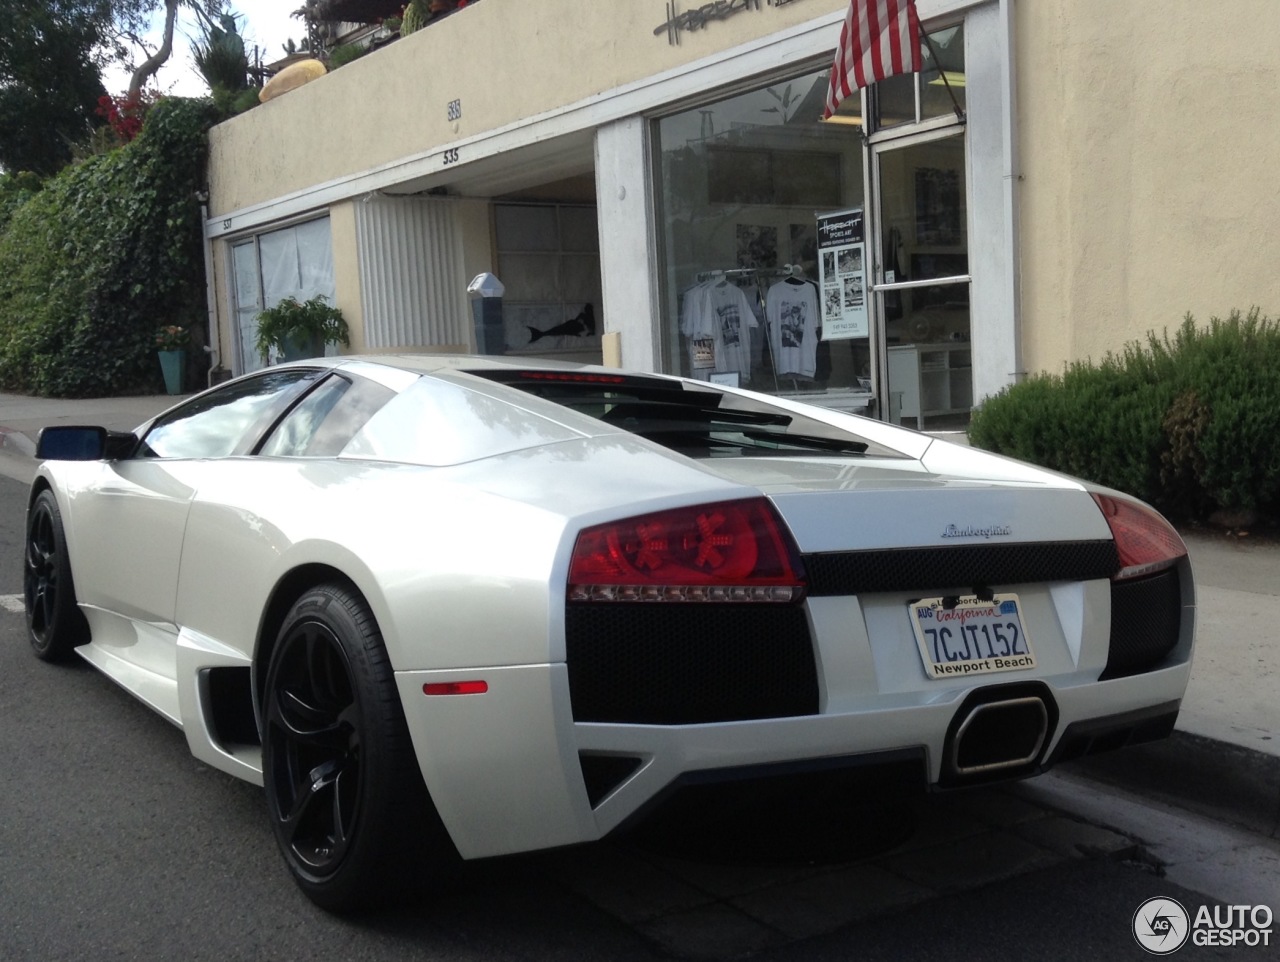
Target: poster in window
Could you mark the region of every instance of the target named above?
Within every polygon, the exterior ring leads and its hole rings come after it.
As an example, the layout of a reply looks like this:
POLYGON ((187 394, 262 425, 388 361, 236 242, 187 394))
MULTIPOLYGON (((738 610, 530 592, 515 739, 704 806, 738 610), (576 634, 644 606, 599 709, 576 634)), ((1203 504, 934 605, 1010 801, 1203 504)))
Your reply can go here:
POLYGON ((962 242, 961 223, 961 202, 959 172, 953 169, 919 168, 915 170, 916 244, 922 246, 957 246, 962 242))
POLYGON ((820 286, 822 290, 822 340, 828 340, 869 337, 869 318, 866 300, 865 239, 862 207, 817 216, 817 240, 820 286))
POLYGON ((561 303, 503 302, 503 324, 507 350, 522 352, 553 352, 599 348, 601 341, 593 304, 589 302, 561 303))

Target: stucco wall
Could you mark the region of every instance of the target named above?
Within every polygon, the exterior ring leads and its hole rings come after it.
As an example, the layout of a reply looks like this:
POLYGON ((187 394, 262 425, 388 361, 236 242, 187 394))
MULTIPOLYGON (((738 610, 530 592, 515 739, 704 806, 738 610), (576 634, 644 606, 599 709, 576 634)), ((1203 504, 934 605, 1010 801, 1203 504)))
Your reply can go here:
MULTIPOLYGON (((1280 212, 1272 171, 1279 144, 1280 91, 1268 40, 1280 26, 1280 4, 1273 0, 1232 0, 1230 17, 1200 0, 1124 3, 1111 0, 1002 0, 974 13, 992 19, 1009 4, 1015 12, 1017 166, 998 175, 1018 178, 1016 266, 1021 295, 1021 363, 1002 364, 997 372, 1058 370, 1069 360, 1098 357, 1152 331, 1177 325, 1188 310, 1201 319, 1256 304, 1280 314, 1280 283, 1271 240, 1280 212)), ((213 130, 211 209, 215 218, 379 168, 393 170, 408 159, 672 70, 843 10, 848 0, 798 0, 776 8, 764 2, 698 30, 682 30, 678 46, 652 31, 667 18, 667 0, 620 0, 585 4, 577 0, 486 0, 213 130), (462 119, 448 122, 445 107, 455 97, 462 99, 462 119)), ((972 96, 992 98, 999 76, 982 84, 983 66, 971 64, 972 96)), ((920 0, 923 17, 966 6, 957 0, 920 0)), ((986 171, 996 158, 971 151, 970 162, 986 171)), ((628 346, 629 364, 647 352, 636 338, 628 346)), ((974 121, 982 121, 981 106, 971 102, 974 121)), ((969 143, 981 140, 976 122, 969 143)))
POLYGON ((338 347, 338 353, 361 353, 364 349, 364 323, 363 306, 361 302, 356 218, 353 203, 334 205, 330 210, 330 228, 333 251, 335 304, 343 313, 351 333, 351 341, 347 347, 338 347))
MULTIPOLYGON (((666 31, 653 32, 667 20, 667 0, 614 0, 586 3, 581 0, 484 0, 215 128, 211 136, 211 212, 216 216, 362 171, 381 167, 611 90, 843 8, 847 0, 797 0, 778 7, 762 2, 696 30, 680 30, 678 44, 670 44, 666 31), (446 109, 454 98, 462 99, 462 119, 450 122, 446 109)), ((697 4, 680 3, 682 11, 697 4)))
POLYGON ((1188 310, 1200 320, 1256 304, 1272 314, 1280 312, 1280 272, 1276 265, 1276 226, 1280 221, 1280 199, 1275 172, 1280 150, 1280 92, 1272 40, 1280 29, 1280 4, 1272 0, 1234 0, 1227 5, 1188 0, 1118 4, 1115 0, 1023 0, 1018 5, 1017 42, 1022 193, 1021 227, 1024 358, 1026 369, 1058 371, 1066 361, 1099 356, 1151 331, 1175 327, 1188 310))

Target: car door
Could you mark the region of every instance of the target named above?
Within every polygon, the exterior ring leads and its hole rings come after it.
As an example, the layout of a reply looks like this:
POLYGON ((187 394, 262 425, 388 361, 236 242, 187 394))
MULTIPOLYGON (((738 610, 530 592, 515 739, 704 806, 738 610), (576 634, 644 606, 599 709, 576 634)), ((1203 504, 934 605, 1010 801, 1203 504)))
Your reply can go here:
POLYGON ((173 674, 174 613, 182 547, 190 506, 209 464, 246 454, 270 424, 323 373, 320 369, 288 368, 243 378, 199 396, 159 417, 147 428, 132 457, 104 463, 95 484, 74 505, 78 547, 75 558, 77 595, 91 622, 95 645, 110 646, 115 656, 167 677, 173 674))
MULTIPOLYGON (((184 535, 175 622, 250 654, 262 614, 261 607, 274 585, 281 556, 287 552, 294 521, 328 511, 322 478, 333 478, 332 462, 369 418, 396 395, 395 386, 416 381, 416 376, 387 370, 379 373, 385 384, 347 369, 330 373, 276 421, 263 442, 246 457, 229 458, 208 464, 201 476, 200 491, 191 506, 184 535)), ((338 467, 337 474, 350 469, 338 467)))

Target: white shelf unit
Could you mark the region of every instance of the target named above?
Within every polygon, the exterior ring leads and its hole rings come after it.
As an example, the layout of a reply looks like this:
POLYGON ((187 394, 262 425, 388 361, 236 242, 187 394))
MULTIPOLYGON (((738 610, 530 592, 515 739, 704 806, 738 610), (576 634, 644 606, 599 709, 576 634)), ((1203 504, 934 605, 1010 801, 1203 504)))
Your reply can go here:
POLYGON ((927 417, 970 412, 972 405, 972 362, 971 347, 968 342, 892 345, 888 347, 888 365, 890 410, 897 424, 902 417, 915 417, 917 429, 922 430, 927 417))

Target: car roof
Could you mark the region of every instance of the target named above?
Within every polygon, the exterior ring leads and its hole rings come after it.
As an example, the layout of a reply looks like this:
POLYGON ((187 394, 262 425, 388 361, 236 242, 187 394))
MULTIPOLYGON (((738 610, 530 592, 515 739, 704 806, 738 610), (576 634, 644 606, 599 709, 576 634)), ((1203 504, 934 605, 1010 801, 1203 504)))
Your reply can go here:
MULTIPOLYGON (((478 355, 444 351, 437 353, 370 354, 344 355, 293 362, 286 366, 319 366, 337 370, 346 367, 358 374, 363 366, 367 375, 371 366, 416 376, 456 374, 465 377, 475 376, 486 382, 508 383, 510 379, 492 374, 507 371, 515 374, 540 370, 600 374, 612 379, 621 377, 632 383, 646 382, 655 387, 662 382, 703 390, 712 390, 729 395, 751 393, 673 375, 588 364, 542 357, 478 355)), ((887 423, 845 414, 781 397, 768 397, 768 403, 773 407, 830 424, 896 452, 918 459, 935 439, 887 423)), ((552 420, 562 420, 562 414, 548 407, 542 414, 552 420)))
MULTIPOLYGON (((427 374, 440 371, 521 370, 552 370, 621 373, 618 369, 559 360, 524 356, 499 356, 452 353, 416 353, 412 354, 347 355, 325 359, 337 367, 349 363, 366 363, 380 365, 419 374, 427 374)), ((645 374, 646 377, 664 377, 663 375, 645 374)), ((315 361, 297 363, 315 365, 315 361)))

